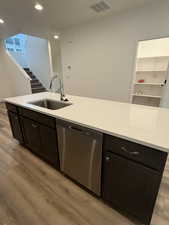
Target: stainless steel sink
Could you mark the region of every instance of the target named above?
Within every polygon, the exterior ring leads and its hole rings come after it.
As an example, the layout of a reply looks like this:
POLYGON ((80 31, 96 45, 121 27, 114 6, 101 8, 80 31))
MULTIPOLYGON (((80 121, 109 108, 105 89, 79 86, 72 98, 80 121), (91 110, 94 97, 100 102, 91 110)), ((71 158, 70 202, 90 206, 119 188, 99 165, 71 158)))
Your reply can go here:
POLYGON ((61 109, 62 108, 72 105, 71 103, 67 102, 56 101, 47 99, 44 99, 42 100, 31 102, 28 103, 30 104, 41 107, 53 110, 61 109))

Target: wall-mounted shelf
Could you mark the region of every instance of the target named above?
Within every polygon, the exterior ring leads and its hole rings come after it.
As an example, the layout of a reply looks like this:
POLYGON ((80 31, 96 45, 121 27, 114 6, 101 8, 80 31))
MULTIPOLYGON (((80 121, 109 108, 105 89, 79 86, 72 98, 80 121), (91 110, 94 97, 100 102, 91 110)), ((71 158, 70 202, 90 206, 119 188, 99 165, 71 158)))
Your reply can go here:
POLYGON ((159 60, 164 59, 169 59, 169 56, 153 56, 151 57, 138 57, 137 60, 150 60, 155 59, 156 60, 161 59, 159 60))
POLYGON ((140 83, 136 82, 136 83, 133 84, 136 85, 150 85, 159 86, 163 86, 165 84, 163 83, 140 83))
POLYGON ((151 95, 137 94, 133 94, 133 96, 139 97, 143 97, 154 98, 158 98, 158 99, 162 97, 160 96, 155 96, 151 95))
POLYGON ((135 76, 133 80, 132 94, 131 95, 132 103, 136 104, 149 105, 159 107, 163 92, 163 86, 164 86, 167 79, 168 74, 169 62, 169 56, 164 56, 158 57, 160 56, 156 57, 149 57, 137 58, 136 71, 135 76), (140 79, 141 80, 145 81, 143 83, 139 83, 140 79), (141 94, 136 94, 139 93, 141 94))
POLYGON ((166 70, 137 70, 136 73, 160 73, 158 74, 166 73, 166 70))

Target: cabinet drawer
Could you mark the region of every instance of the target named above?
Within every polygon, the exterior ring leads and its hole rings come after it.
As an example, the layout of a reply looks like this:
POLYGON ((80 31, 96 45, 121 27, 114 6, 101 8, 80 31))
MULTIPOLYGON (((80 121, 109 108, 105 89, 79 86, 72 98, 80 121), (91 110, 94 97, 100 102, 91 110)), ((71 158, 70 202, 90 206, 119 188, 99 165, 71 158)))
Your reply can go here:
POLYGON ((119 155, 124 156, 129 159, 131 159, 137 162, 139 162, 149 167, 159 171, 160 172, 162 172, 164 168, 167 157, 167 153, 157 150, 151 148, 132 142, 119 138, 113 136, 107 135, 105 135, 104 138, 104 151, 108 151, 113 152, 119 155))
POLYGON ((6 103, 6 106, 7 110, 12 112, 17 113, 17 106, 14 105, 9 103, 6 103))
POLYGON ((19 110, 19 114, 23 116, 36 121, 49 127, 54 128, 56 127, 56 123, 54 118, 48 116, 41 113, 30 110, 23 108, 20 107, 19 110))

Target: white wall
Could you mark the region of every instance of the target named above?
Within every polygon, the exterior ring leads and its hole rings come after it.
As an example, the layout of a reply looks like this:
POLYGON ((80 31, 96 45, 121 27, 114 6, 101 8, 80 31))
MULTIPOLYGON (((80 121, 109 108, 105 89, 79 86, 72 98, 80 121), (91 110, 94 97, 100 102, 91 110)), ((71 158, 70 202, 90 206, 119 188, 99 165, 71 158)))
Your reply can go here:
MULTIPOLYGON (((62 81, 63 79, 62 63, 61 52, 61 46, 60 39, 54 39, 53 36, 50 40, 51 56, 51 61, 52 65, 53 75, 56 75, 57 74, 62 81)), ((53 91, 56 91, 60 89, 60 83, 58 79, 57 79, 55 80, 54 81, 52 87, 53 87, 53 91)))
POLYGON ((135 68, 135 61, 138 41, 169 36, 169 15, 168 11, 169 7, 169 0, 162 0, 146 6, 146 7, 129 11, 120 15, 108 17, 103 19, 79 26, 73 27, 66 30, 62 31, 62 53, 63 71, 66 89, 68 93, 78 95, 95 97, 127 102, 129 101, 130 91, 132 81, 135 68), (68 69, 68 65, 71 65, 72 69, 68 69))
POLYGON ((7 67, 4 65, 4 51, 5 51, 3 47, 3 43, 4 42, 0 41, 0 102, 3 98, 7 97, 12 96, 12 92, 13 92, 11 83, 9 78, 10 77, 6 76, 5 68, 7 67))
POLYGON ((54 39, 53 36, 50 40, 51 54, 52 59, 53 71, 55 73, 61 73, 62 68, 61 67, 61 53, 60 44, 60 40, 58 39, 54 39))
POLYGON ((47 40, 31 36, 28 36, 27 39, 27 43, 26 54, 27 62, 28 66, 30 69, 41 82, 46 88, 48 88, 51 75, 51 71, 49 53, 48 42, 47 40))
POLYGON ((9 52, 10 54, 22 68, 24 68, 28 67, 27 63, 27 59, 26 58, 25 52, 16 52, 12 51, 14 52, 10 51, 9 52))
POLYGON ((1 40, 0 43, 0 101, 4 98, 9 97, 18 96, 22 95, 31 94, 31 91, 30 80, 26 73, 20 67, 14 60, 10 55, 5 49, 1 40))

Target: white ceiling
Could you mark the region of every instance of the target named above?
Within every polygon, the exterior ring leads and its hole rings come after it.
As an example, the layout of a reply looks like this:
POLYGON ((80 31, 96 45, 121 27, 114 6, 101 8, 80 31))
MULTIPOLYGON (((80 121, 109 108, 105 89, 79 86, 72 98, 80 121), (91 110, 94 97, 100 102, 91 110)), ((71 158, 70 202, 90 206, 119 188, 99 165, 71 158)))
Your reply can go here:
POLYGON ((125 10, 141 6, 154 0, 103 0, 111 6, 111 10, 104 12, 98 14, 91 9, 90 6, 95 3, 99 2, 99 0, 39 0, 38 2, 44 6, 44 10, 41 12, 35 11, 34 6, 36 0, 0 0, 0 18, 3 18, 5 20, 5 24, 1 25, 0 23, 0 38, 2 39, 8 37, 17 33, 24 33, 31 34, 37 36, 44 37, 48 37, 63 28, 82 23, 104 16, 108 14, 113 14, 121 12, 125 10))

